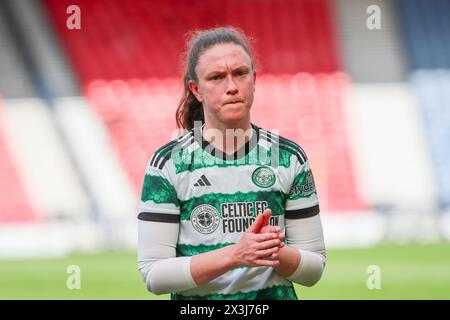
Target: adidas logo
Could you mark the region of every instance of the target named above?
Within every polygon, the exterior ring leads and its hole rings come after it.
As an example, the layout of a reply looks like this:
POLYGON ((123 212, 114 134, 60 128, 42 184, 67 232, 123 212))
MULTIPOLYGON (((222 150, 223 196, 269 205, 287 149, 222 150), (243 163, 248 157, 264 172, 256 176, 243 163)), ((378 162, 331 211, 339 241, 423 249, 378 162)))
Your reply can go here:
POLYGON ((202 175, 200 179, 193 185, 196 186, 211 186, 211 184, 208 180, 205 175, 202 175))

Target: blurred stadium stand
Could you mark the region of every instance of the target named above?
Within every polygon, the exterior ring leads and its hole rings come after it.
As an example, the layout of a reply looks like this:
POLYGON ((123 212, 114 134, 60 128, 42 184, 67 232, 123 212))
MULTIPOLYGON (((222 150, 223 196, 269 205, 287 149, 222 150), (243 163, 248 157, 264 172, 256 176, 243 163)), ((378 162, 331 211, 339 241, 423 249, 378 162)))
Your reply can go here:
POLYGON ((5 107, 4 117, 8 124, 7 129, 12 144, 11 149, 17 156, 16 164, 23 175, 25 184, 38 212, 38 217, 44 219, 75 219, 87 214, 88 203, 75 171, 67 157, 57 132, 53 129, 51 113, 42 100, 38 99, 21 99, 19 100, 9 100, 5 107))
POLYGON ((29 200, 28 194, 23 186, 21 177, 14 162, 13 156, 11 155, 5 134, 5 123, 3 101, 0 99, 0 182, 0 223, 5 223, 27 221, 34 221, 36 213, 29 200))
POLYGON ((439 68, 450 69, 450 21, 447 16, 450 11, 450 2, 445 0, 396 0, 396 5, 400 23, 403 29, 405 45, 408 47, 407 54, 409 65, 411 70, 422 69, 435 69, 439 68))
POLYGON ((112 148, 112 144, 114 137, 110 137, 102 124, 100 119, 87 104, 85 99, 81 97, 72 97, 70 98, 60 98, 55 101, 55 110, 67 138, 67 142, 74 152, 74 157, 77 161, 79 173, 86 177, 86 182, 92 197, 96 199, 96 209, 91 216, 102 231, 105 243, 101 244, 107 247, 135 246, 135 211, 138 195, 132 188, 131 184, 112 148))
POLYGON ((425 129, 424 133, 427 144, 427 151, 432 160, 431 165, 435 178, 437 190, 437 199, 436 204, 441 215, 441 226, 446 236, 450 239, 450 164, 449 160, 450 140, 450 31, 450 21, 448 17, 450 10, 450 2, 443 0, 424 1, 420 0, 407 1, 397 0, 396 4, 400 22, 403 30, 410 71, 409 81, 419 102, 421 118, 425 129))
POLYGON ((0 63, 0 83, 1 93, 4 98, 19 98, 35 96, 36 94, 31 78, 30 78, 23 61, 20 58, 19 50, 13 40, 13 35, 5 18, 6 13, 2 5, 0 3, 0 43, 2 44, 1 48, 0 63))
POLYGON ((342 53, 346 71, 349 73, 354 82, 363 83, 396 82, 406 81, 407 71, 407 62, 404 58, 404 43, 402 41, 393 1, 375 0, 338 0, 333 2, 336 10, 337 22, 337 33, 342 45, 342 53), (380 6, 382 28, 374 30, 368 29, 366 21, 368 16, 367 8, 373 5, 380 6))
POLYGON ((6 1, 5 4, 9 4, 10 15, 9 19, 14 19, 20 23, 17 27, 20 31, 20 37, 23 38, 23 44, 28 47, 32 56, 35 72, 39 74, 37 78, 41 87, 46 84, 46 91, 52 96, 47 98, 57 97, 74 96, 79 95, 79 90, 76 75, 73 74, 70 64, 66 64, 66 59, 61 51, 61 47, 60 43, 52 29, 52 26, 46 14, 45 8, 43 8, 39 1, 27 0, 21 0, 17 1, 6 1))
POLYGON ((433 160, 432 167, 435 173, 438 190, 438 204, 441 209, 446 210, 450 210, 450 105, 450 70, 445 70, 419 70, 412 73, 411 80, 417 96, 420 102, 422 119, 424 123, 428 145, 427 151, 433 160))
POLYGON ((116 1, 106 8, 98 1, 78 1, 83 11, 83 22, 91 27, 75 32, 68 30, 65 24, 67 16, 64 10, 68 3, 50 0, 45 2, 54 20, 55 26, 80 77, 85 94, 108 128, 119 157, 136 190, 140 190, 142 183, 142 168, 147 163, 150 153, 169 139, 168 133, 174 130, 173 114, 181 88, 179 80, 181 73, 179 62, 184 48, 185 34, 187 30, 228 24, 238 26, 256 40, 253 44, 256 53, 259 76, 253 115, 255 123, 268 128, 283 128, 280 133, 302 144, 316 165, 316 179, 321 195, 322 207, 326 213, 341 213, 336 222, 342 221, 344 210, 355 223, 366 218, 361 214, 368 209, 356 185, 345 117, 342 113, 344 99, 349 83, 348 77, 339 72, 341 65, 334 29, 334 21, 329 1, 225 1, 218 6, 215 1, 194 1, 187 6, 182 0, 169 4, 165 1, 127 3, 116 1), (310 131, 310 138, 304 129, 308 125, 310 131), (299 130, 299 120, 302 124, 302 137, 299 130), (158 106, 157 115, 151 106, 158 106), (86 47, 92 48, 87 55, 86 47))
POLYGON ((171 1, 157 0, 153 1, 139 0, 128 2, 113 0, 107 2, 82 0, 74 1, 44 0, 69 56, 83 83, 99 79, 108 80, 153 77, 163 78, 181 75, 179 62, 185 49, 185 33, 190 30, 228 24, 240 27, 250 36, 256 38, 254 46, 260 60, 261 72, 281 74, 301 71, 308 72, 328 72, 337 70, 339 66, 332 26, 331 14, 328 1, 321 0, 285 1, 267 1, 263 0, 245 1, 233 0, 224 2, 197 0, 188 2, 179 0, 171 1), (73 32, 66 27, 67 14, 65 9, 71 4, 79 5, 83 13, 83 24, 88 27, 73 32))
POLYGON ((450 11, 450 2, 443 0, 435 0, 431 6, 429 2, 419 0, 407 1, 397 0, 397 7, 402 16, 400 20, 404 29, 406 44, 408 48, 408 58, 411 71, 410 80, 420 103, 422 117, 426 131, 429 153, 433 160, 432 166, 436 177, 439 196, 438 203, 441 209, 450 211, 450 164, 449 160, 450 140, 450 21, 447 16, 450 11))
MULTIPOLYGON (((239 26, 252 38, 258 76, 251 121, 265 128, 275 130, 303 146, 311 160, 320 198, 326 239, 328 247, 368 245, 384 240, 439 240, 441 231, 450 238, 449 217, 442 214, 440 229, 434 225, 438 214, 450 211, 450 168, 447 159, 450 134, 449 91, 450 38, 449 1, 314 0, 286 1, 254 0, 133 1, 107 0, 4 0, 0 6, 0 39, 2 45, 0 59, 0 92, 3 96, 0 139, 2 174, 8 179, 0 182, 2 190, 8 190, 0 201, 0 228, 14 240, 16 229, 5 229, 7 220, 32 220, 41 223, 63 223, 65 232, 72 233, 52 254, 62 254, 71 250, 131 247, 135 245, 135 215, 145 168, 151 154, 157 147, 174 138, 175 130, 174 114, 181 92, 181 62, 187 31, 222 25, 239 26), (368 5, 378 5, 381 10, 381 30, 369 30, 366 26, 368 5), (66 25, 69 5, 78 5, 81 10, 81 30, 69 30, 66 25), (20 194, 21 203, 14 202, 20 194)), ((59 237, 56 231, 39 244, 44 247, 59 237)), ((33 241, 31 236, 17 247, 19 252, 33 241)), ((1 246, 0 256, 10 256, 1 246)))

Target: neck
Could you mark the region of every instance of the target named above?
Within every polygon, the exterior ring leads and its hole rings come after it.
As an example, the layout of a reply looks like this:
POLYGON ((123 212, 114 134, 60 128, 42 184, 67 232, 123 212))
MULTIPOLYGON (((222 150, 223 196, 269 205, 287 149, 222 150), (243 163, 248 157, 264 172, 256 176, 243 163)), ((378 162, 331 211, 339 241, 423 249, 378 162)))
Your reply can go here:
POLYGON ((226 153, 232 153, 239 149, 243 145, 249 140, 252 134, 252 128, 251 124, 250 119, 246 119, 245 121, 237 122, 230 125, 222 123, 214 124, 212 126, 211 122, 205 121, 202 132, 203 138, 215 147, 221 150, 226 153))

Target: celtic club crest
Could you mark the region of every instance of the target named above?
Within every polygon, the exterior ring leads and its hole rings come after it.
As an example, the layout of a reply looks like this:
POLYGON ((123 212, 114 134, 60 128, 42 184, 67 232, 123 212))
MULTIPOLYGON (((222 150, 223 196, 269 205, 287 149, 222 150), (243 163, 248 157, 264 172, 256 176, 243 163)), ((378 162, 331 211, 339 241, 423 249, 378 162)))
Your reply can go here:
POLYGON ((260 167, 256 169, 255 170, 252 175, 252 180, 254 184, 258 186, 263 188, 267 188, 271 186, 275 183, 276 177, 274 173, 270 167, 260 167))
POLYGON ((191 222, 195 230, 201 233, 205 234, 209 234, 213 232, 218 228, 220 221, 219 213, 216 208, 210 205, 205 204, 197 206, 192 212, 191 215, 191 222))

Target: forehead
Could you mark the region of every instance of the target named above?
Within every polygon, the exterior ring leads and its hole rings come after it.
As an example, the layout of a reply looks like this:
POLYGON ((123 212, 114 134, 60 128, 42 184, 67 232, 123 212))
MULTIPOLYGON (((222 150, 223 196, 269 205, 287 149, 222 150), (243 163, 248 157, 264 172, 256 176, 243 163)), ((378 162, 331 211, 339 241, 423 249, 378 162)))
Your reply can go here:
POLYGON ((233 68, 238 66, 245 65, 250 68, 251 64, 251 60, 249 56, 241 46, 233 43, 228 43, 224 44, 218 44, 204 51, 199 58, 196 68, 199 73, 205 73, 210 72, 216 70, 221 70, 229 68, 233 68))

